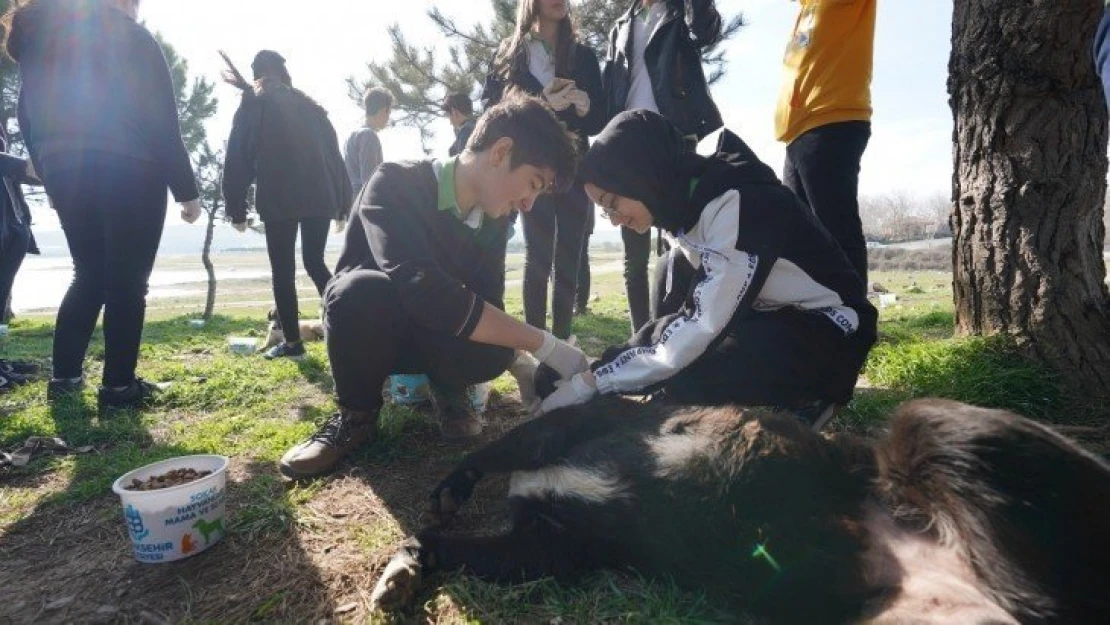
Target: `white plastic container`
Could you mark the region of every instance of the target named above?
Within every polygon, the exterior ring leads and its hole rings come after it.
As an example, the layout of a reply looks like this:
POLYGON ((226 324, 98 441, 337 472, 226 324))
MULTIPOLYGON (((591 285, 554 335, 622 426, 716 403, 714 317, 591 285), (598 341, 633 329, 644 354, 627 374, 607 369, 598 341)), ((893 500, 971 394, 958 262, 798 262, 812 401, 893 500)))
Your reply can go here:
POLYGON ((195 328, 203 328, 206 324, 206 320, 202 318, 197 318, 195 319, 190 319, 189 322, 190 327, 195 328))
POLYGON ((236 354, 245 355, 249 355, 254 353, 257 347, 258 342, 256 338, 248 337, 228 337, 228 343, 230 351, 236 354))
POLYGON ((879 302, 880 308, 884 308, 890 306, 892 306, 896 304, 898 300, 897 295, 892 293, 879 293, 879 302))
POLYGON ((0 324, 0 337, 4 337, 8 335, 9 333, 9 329, 8 325, 4 324, 0 324))
POLYGON ((120 497, 129 534, 132 540, 134 557, 140 562, 149 563, 171 562, 202 552, 218 542, 226 534, 225 498, 228 458, 220 455, 194 455, 178 457, 150 464, 126 473, 114 482, 112 489, 120 497), (141 491, 124 489, 135 479, 145 481, 150 477, 164 474, 175 469, 190 469, 213 472, 203 478, 184 484, 159 490, 141 491))

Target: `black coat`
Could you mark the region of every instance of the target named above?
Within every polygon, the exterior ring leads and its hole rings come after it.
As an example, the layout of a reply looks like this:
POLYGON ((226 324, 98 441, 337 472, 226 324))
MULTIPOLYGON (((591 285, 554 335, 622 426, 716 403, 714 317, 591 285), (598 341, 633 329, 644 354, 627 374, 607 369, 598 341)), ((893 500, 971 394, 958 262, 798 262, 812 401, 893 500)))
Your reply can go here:
MULTIPOLYGON (((568 130, 575 132, 579 140, 579 150, 583 153, 588 147, 588 137, 595 135, 603 129, 607 120, 607 114, 599 62, 593 50, 577 42, 574 49, 573 68, 570 75, 557 77, 574 80, 578 88, 586 92, 590 99, 591 104, 589 112, 583 117, 578 116, 573 106, 555 114, 567 126, 568 130)), ((499 103, 505 92, 511 85, 538 97, 544 88, 530 71, 526 54, 522 53, 514 60, 508 79, 502 78, 494 68, 487 76, 481 97, 484 109, 499 103)))
POLYGON ((281 84, 267 82, 258 93, 246 93, 235 115, 226 153, 223 185, 228 217, 238 224, 246 220, 248 190, 252 183, 257 183, 255 205, 263 222, 317 217, 346 218, 352 202, 351 185, 339 147, 336 133, 323 108, 298 90, 281 84))
MULTIPOLYGON (((659 113, 675 124, 684 135, 695 135, 700 139, 720 128, 723 124, 721 115, 711 96, 702 65, 701 51, 719 42, 722 29, 722 19, 712 0, 666 0, 667 12, 652 34, 644 53, 659 113)), ((607 98, 608 119, 625 110, 631 82, 631 60, 634 53, 632 23, 636 0, 611 30, 603 80, 607 98)))

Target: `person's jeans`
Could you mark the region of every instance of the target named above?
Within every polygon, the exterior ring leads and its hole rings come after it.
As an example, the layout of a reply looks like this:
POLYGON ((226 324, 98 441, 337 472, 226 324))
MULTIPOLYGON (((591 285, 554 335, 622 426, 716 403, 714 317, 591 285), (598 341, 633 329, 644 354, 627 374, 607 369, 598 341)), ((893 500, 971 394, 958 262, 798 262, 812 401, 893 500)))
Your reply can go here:
POLYGON ((592 206, 582 186, 576 185, 566 193, 542 196, 535 201, 531 211, 522 214, 523 227, 526 244, 526 254, 523 282, 523 299, 525 319, 528 324, 541 329, 546 329, 547 295, 548 283, 554 273, 552 293, 552 334, 563 340, 570 336, 577 281, 588 216, 592 206))
POLYGON ((80 378, 88 345, 102 308, 105 351, 102 384, 109 387, 125 386, 134 381, 145 316, 147 289, 165 222, 167 198, 167 185, 153 165, 138 160, 101 154, 85 154, 69 163, 49 167, 45 185, 56 209, 74 263, 74 277, 58 311, 54 334, 53 355, 54 378, 80 378))
POLYGON ((324 217, 272 221, 265 224, 267 248, 272 274, 272 284, 276 310, 287 343, 300 342, 299 325, 299 311, 296 284, 296 267, 295 250, 298 225, 301 233, 302 249, 302 259, 305 269, 315 286, 318 294, 322 295, 332 275, 325 262, 324 255, 331 219, 324 217))
POLYGON ((360 268, 338 275, 328 286, 324 298, 324 319, 326 340, 338 404, 350 410, 373 412, 382 406, 382 386, 389 375, 396 373, 425 373, 436 388, 460 391, 470 385, 490 380, 504 372, 515 359, 515 350, 476 342, 427 329, 413 323, 400 304, 396 288, 384 272, 360 268))
POLYGON ((624 278, 633 334, 643 326, 650 321, 650 301, 648 267, 651 251, 651 231, 641 234, 627 228, 621 227, 621 234, 624 245, 624 278))
POLYGON ((868 271, 866 245, 859 211, 858 194, 860 162, 869 140, 871 132, 870 122, 850 121, 830 124, 809 130, 798 137, 787 146, 783 182, 804 202, 808 204, 848 257, 852 265, 866 284, 868 271))
POLYGON ((589 239, 594 230, 595 220, 594 214, 591 209, 587 214, 586 232, 585 233, 579 263, 576 290, 576 310, 582 311, 587 309, 590 296, 591 280, 591 272, 589 262, 589 239))

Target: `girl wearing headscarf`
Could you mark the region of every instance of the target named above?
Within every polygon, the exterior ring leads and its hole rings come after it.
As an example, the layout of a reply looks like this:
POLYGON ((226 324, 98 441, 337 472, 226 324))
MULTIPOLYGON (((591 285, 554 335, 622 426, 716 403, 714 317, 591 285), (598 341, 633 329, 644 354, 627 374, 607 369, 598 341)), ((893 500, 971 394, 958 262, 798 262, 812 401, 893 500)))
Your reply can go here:
POLYGON ((680 403, 770 405, 794 410, 817 429, 852 396, 856 379, 876 336, 877 313, 867 300, 864 285, 841 249, 817 220, 736 135, 724 130, 716 153, 705 158, 689 150, 676 126, 654 112, 639 110, 619 114, 597 138, 584 159, 580 174, 589 195, 613 224, 642 233, 654 225, 664 230, 672 249, 657 269, 653 319, 624 344, 609 348, 591 368, 563 384, 542 403, 543 412, 584 402, 598 394, 663 392, 667 398, 680 403))

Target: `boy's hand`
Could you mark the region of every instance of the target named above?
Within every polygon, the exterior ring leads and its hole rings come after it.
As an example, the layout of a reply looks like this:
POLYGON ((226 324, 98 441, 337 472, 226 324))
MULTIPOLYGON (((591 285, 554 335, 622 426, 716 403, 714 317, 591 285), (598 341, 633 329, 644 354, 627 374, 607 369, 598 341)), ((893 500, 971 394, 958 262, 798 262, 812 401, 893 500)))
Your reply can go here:
POLYGON ((556 338, 550 332, 544 331, 542 346, 531 354, 536 357, 536 359, 552 368, 565 380, 581 372, 588 370, 589 365, 586 356, 582 350, 567 342, 556 338))
POLYGON ((243 221, 244 222, 233 222, 232 226, 236 229, 235 230, 241 233, 246 231, 248 226, 247 222, 243 221))
POLYGON ((340 219, 334 219, 334 233, 341 233, 345 230, 347 225, 347 221, 344 217, 340 219))
POLYGON ((202 210, 199 200, 196 199, 182 202, 181 217, 186 223, 192 224, 200 217, 202 210))

